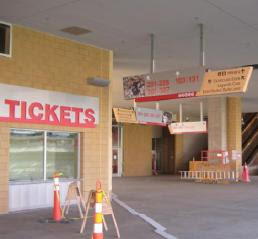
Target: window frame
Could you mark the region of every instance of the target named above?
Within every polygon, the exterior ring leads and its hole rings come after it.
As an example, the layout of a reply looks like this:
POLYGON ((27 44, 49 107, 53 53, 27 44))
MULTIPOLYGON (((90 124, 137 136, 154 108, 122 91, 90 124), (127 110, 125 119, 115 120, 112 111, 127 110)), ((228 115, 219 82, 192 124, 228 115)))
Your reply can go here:
POLYGON ((0 52, 0 56, 2 56, 10 58, 12 57, 12 53, 13 39, 13 33, 11 32, 13 32, 12 28, 13 30, 12 24, 2 21, 0 21, 0 24, 6 25, 10 27, 10 41, 9 54, 3 53, 0 52))
MULTIPOLYGON (((80 141, 80 132, 65 131, 51 130, 45 130, 26 128, 10 128, 10 138, 11 136, 11 131, 14 130, 25 130, 32 131, 43 132, 43 138, 44 136, 43 145, 43 179, 41 180, 31 180, 33 181, 27 180, 23 180, 11 181, 9 178, 9 183, 14 184, 28 183, 29 184, 42 183, 53 181, 49 179, 47 177, 47 134, 48 132, 65 133, 76 134, 77 136, 78 143, 77 162, 77 173, 76 177, 72 178, 60 178, 61 181, 80 180, 80 146, 81 148, 80 141)), ((9 149, 10 151, 10 146, 9 149)))

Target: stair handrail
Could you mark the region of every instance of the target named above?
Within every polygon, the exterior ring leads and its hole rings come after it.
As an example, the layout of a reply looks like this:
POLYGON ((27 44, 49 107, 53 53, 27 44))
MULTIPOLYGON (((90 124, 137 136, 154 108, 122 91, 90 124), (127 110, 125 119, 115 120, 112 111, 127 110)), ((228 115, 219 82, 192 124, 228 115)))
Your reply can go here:
POLYGON ((258 118, 258 113, 256 113, 256 114, 253 118, 248 124, 242 132, 243 137, 244 135, 249 129, 258 118))
POLYGON ((243 153, 243 155, 249 146, 255 139, 258 135, 258 131, 256 131, 256 132, 245 146, 242 151, 243 153))

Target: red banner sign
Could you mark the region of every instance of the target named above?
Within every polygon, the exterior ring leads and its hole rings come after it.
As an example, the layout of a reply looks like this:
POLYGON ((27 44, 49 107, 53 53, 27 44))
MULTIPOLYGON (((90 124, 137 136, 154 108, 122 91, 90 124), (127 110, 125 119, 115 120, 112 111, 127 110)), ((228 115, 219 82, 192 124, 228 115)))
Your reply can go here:
POLYGON ((168 71, 142 75, 137 76, 125 77, 123 78, 124 94, 125 99, 134 99, 138 102, 155 101, 173 99, 182 98, 186 98, 195 97, 197 92, 200 88, 202 81, 204 73, 204 68, 196 68, 192 69, 178 71, 168 71))

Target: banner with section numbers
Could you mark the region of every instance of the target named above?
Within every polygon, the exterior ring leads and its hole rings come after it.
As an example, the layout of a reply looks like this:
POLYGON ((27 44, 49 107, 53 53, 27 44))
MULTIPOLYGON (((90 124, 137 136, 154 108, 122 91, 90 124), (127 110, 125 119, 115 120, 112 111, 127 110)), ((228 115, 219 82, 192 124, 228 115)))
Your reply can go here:
POLYGON ((167 71, 150 74, 146 74, 142 75, 125 77, 123 78, 124 98, 127 99, 134 99, 138 102, 155 101, 171 99, 184 98, 194 97, 201 86, 205 71, 203 67, 194 68, 180 71, 167 71))

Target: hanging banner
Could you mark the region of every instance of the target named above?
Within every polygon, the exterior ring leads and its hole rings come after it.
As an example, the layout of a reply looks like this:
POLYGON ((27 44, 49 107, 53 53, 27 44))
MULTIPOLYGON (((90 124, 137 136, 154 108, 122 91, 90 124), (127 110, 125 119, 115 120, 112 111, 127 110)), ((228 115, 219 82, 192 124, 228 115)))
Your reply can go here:
POLYGON ((136 115, 134 110, 133 109, 119 108, 113 108, 113 113, 114 111, 115 118, 118 123, 138 123, 136 119, 136 115))
POLYGON ((81 128, 94 127, 99 121, 99 99, 96 97, 91 97, 43 90, 33 88, 10 85, 4 84, 0 84, 0 121, 3 122, 28 123, 35 124, 43 124, 60 126, 83 127, 81 128))
POLYGON ((250 80, 253 69, 253 67, 239 67, 241 68, 237 68, 215 71, 210 71, 205 73, 203 82, 200 90, 197 94, 197 96, 202 96, 217 95, 233 93, 241 93, 246 92, 248 84, 250 80))
POLYGON ((195 97, 201 86, 204 74, 204 67, 197 67, 199 68, 188 69, 180 71, 167 71, 150 74, 146 74, 142 75, 125 77, 123 78, 124 98, 128 100, 129 99, 134 99, 138 102, 156 101, 163 100, 183 98, 195 97))
POLYGON ((113 108, 114 113, 116 121, 120 123, 129 123, 146 124, 153 125, 166 126, 172 122, 172 115, 170 112, 166 112, 159 110, 147 108, 138 108, 138 107, 134 109, 118 108, 113 108))
POLYGON ((242 67, 222 70, 205 72, 203 67, 202 67, 179 71, 167 71, 150 74, 146 74, 126 77, 123 78, 124 98, 128 100, 133 98, 137 102, 141 102, 156 101, 174 99, 187 98, 199 96, 206 96, 227 94, 236 93, 242 93, 246 92, 248 84, 250 80, 253 69, 253 67, 242 67))
POLYGON ((206 133, 207 131, 207 126, 206 121, 200 121, 196 122, 183 122, 173 123, 168 126, 169 130, 171 134, 176 134, 193 133, 206 133))
POLYGON ((168 112, 165 112, 160 110, 145 108, 138 108, 138 106, 135 110, 138 123, 143 124, 147 124, 165 126, 172 122, 172 114, 168 112))

